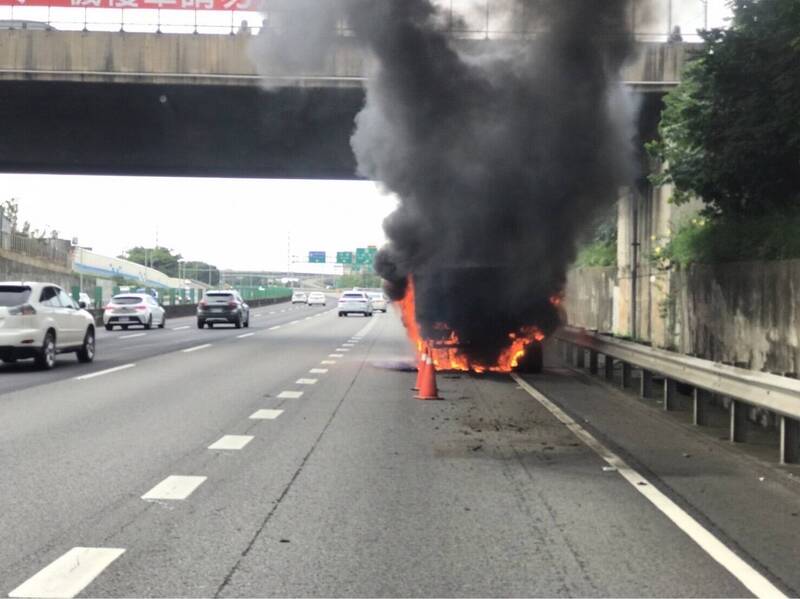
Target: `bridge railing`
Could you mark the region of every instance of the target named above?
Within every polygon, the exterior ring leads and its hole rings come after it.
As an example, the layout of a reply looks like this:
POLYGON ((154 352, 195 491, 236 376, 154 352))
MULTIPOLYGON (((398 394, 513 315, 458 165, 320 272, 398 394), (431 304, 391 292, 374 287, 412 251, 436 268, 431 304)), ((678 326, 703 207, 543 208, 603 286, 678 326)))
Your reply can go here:
POLYGON ((692 404, 693 425, 700 426, 708 423, 708 407, 713 395, 726 398, 730 417, 729 436, 731 442, 744 442, 747 437, 747 411, 749 406, 756 406, 780 416, 780 464, 800 462, 800 380, 713 362, 566 326, 556 336, 562 345, 567 363, 582 368, 587 367, 586 360, 588 353, 588 369, 591 374, 598 374, 600 357, 603 357, 603 369, 606 380, 615 380, 615 365, 621 365, 620 385, 624 388, 631 387, 633 367, 640 370, 639 391, 640 397, 652 397, 655 377, 663 379, 663 409, 669 412, 677 407, 677 382, 693 387, 692 404))
POLYGON ((26 256, 38 258, 66 267, 71 266, 71 256, 69 252, 58 248, 55 241, 47 238, 41 239, 34 237, 25 236, 17 233, 4 232, 0 231, 0 248, 19 254, 26 256))

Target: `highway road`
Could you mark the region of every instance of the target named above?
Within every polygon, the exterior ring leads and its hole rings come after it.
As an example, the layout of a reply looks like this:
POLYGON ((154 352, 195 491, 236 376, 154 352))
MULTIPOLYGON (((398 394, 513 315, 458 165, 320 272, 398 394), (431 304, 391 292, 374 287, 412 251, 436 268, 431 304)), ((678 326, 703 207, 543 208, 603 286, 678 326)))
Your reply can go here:
POLYGON ((99 332, 97 361, 87 367, 64 355, 51 373, 36 372, 23 365, 0 368, 0 595, 20 597, 465 596, 738 596, 797 594, 800 490, 793 473, 691 428, 678 418, 562 365, 550 351, 543 376, 439 374, 442 401, 413 401, 409 348, 396 314, 340 318, 330 308, 281 305, 255 309, 251 329, 196 330, 193 319, 173 319, 166 330, 99 332))

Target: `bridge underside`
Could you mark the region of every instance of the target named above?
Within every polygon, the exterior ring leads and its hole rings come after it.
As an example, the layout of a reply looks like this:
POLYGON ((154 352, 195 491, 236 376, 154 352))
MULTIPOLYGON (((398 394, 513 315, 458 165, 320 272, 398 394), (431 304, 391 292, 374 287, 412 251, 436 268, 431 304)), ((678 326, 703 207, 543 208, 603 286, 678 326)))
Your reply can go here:
MULTIPOLYGON (((342 179, 355 179, 355 160, 349 144, 355 116, 365 101, 362 88, 283 88, 269 92, 253 86, 204 86, 69 82, 0 81, 0 172, 77 174, 342 179)), ((661 107, 661 93, 644 94, 639 129, 644 140, 652 137, 661 107)))

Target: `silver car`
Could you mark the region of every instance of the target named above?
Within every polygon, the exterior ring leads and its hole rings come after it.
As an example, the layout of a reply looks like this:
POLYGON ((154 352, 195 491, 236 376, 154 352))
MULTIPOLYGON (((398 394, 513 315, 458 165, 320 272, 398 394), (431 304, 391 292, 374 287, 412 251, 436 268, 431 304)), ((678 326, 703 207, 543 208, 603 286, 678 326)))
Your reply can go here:
POLYGON ((385 313, 387 312, 388 302, 386 296, 381 292, 368 292, 372 307, 374 311, 379 311, 385 313))

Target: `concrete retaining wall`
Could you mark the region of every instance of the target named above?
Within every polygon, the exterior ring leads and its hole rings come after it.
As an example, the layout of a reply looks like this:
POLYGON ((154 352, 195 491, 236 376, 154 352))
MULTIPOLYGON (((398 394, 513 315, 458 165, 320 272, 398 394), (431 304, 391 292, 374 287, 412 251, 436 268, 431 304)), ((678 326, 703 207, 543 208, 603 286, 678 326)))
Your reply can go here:
MULTIPOLYGON (((81 279, 68 267, 59 265, 47 260, 6 250, 0 249, 0 280, 7 281, 40 281, 53 283, 59 285, 69 293, 73 286, 79 285, 81 279)), ((84 285, 93 287, 95 283, 94 277, 84 277, 84 285)))
MULTIPOLYGON (((686 270, 660 274, 652 279, 639 279, 643 294, 664 296, 652 310, 640 310, 641 319, 645 320, 640 339, 653 345, 720 362, 734 363, 747 368, 784 374, 800 373, 800 260, 768 262, 753 262, 717 265, 695 265, 686 270), (659 331, 658 335, 646 335, 646 331, 659 331)), ((623 285, 614 268, 584 268, 571 271, 568 277, 565 306, 570 324, 609 333, 615 333, 615 321, 626 313, 630 299, 621 297, 623 285)))

